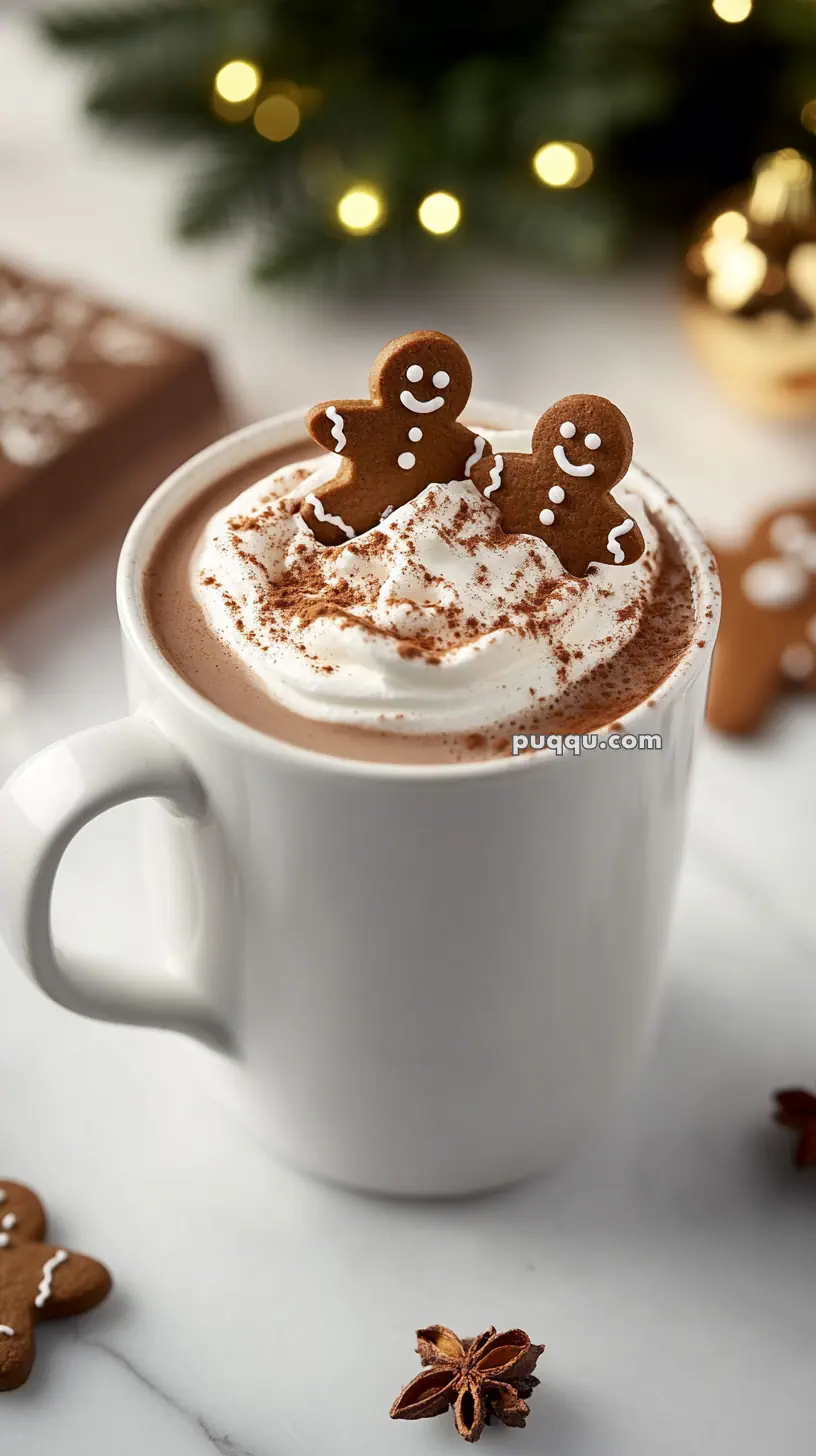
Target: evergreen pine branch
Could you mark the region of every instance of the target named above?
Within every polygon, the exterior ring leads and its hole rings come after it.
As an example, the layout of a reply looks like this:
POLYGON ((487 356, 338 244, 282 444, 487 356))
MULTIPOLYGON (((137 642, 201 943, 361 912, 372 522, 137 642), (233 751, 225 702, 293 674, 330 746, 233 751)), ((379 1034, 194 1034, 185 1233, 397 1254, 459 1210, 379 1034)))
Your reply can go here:
POLYGON ((491 207, 479 215, 479 231, 484 238, 505 251, 570 269, 595 270, 606 267, 619 258, 624 248, 630 224, 625 205, 620 198, 598 187, 559 191, 537 187, 533 182, 509 181, 499 176, 487 190, 494 200, 491 207))
POLYGON ((122 50, 109 54, 95 70, 86 98, 87 113, 118 129, 127 126, 143 135, 163 140, 178 140, 198 136, 219 141, 224 137, 225 123, 213 115, 211 104, 213 77, 225 58, 217 25, 200 23, 187 33, 187 21, 180 32, 174 20, 166 31, 156 32, 150 27, 122 50))
POLYGON ((769 31, 798 47, 804 45, 813 46, 816 41, 816 9, 811 0, 773 0, 772 4, 766 5, 757 16, 757 22, 769 31))
POLYGON ((206 12, 200 0, 144 0, 140 3, 101 8, 59 10, 45 15, 40 22, 46 38, 64 50, 91 51, 124 47, 135 41, 140 42, 147 36, 159 34, 180 24, 187 26, 201 21, 206 12))
POLYGON ((95 62, 87 108, 108 125, 160 140, 196 140, 200 155, 177 221, 183 239, 209 238, 246 222, 258 239, 257 277, 267 283, 298 280, 369 293, 381 280, 413 277, 461 260, 478 244, 560 265, 601 267, 619 255, 633 215, 641 224, 664 216, 687 217, 704 195, 747 174, 758 151, 785 144, 808 147, 798 119, 803 103, 816 95, 816 2, 810 0, 759 0, 745 25, 723 26, 706 0, 509 0, 473 5, 471 0, 415 0, 412 8, 372 0, 163 0, 106 0, 103 5, 80 7, 50 15, 42 24, 52 43, 95 62), (280 78, 314 90, 295 135, 281 144, 264 141, 249 116, 233 123, 213 111, 213 80, 224 62, 241 57, 256 62, 267 85, 280 78), (596 167, 585 187, 550 190, 533 178, 529 163, 539 144, 560 139, 590 146, 596 167), (377 185, 386 197, 387 217, 380 229, 366 238, 347 235, 336 225, 336 199, 355 180, 377 185), (462 200, 463 225, 451 238, 431 239, 416 222, 422 196, 441 187, 462 200))
POLYGON ((448 240, 431 239, 414 227, 392 227, 368 236, 353 237, 326 226, 323 217, 277 220, 273 242, 261 250, 252 275, 260 284, 277 286, 283 283, 298 283, 352 296, 365 296, 375 291, 387 280, 390 284, 427 283, 431 276, 442 272, 456 260, 456 267, 462 268, 462 244, 452 254, 448 240))
POLYGON ((688 25, 683 0, 573 0, 564 6, 547 42, 546 56, 554 71, 612 75, 616 67, 631 65, 632 58, 645 52, 665 52, 688 25))
POLYGON ((337 258, 337 240, 328 235, 325 230, 317 226, 310 227, 306 224, 296 227, 280 228, 274 245, 261 251, 253 269, 253 278, 262 285, 277 284, 295 279, 306 280, 314 278, 318 274, 324 277, 331 274, 332 262, 337 258))
POLYGON ((157 73, 146 82, 138 75, 126 75, 118 70, 102 72, 88 91, 85 108, 88 114, 112 127, 125 128, 151 139, 176 142, 204 137, 215 132, 218 124, 210 112, 206 97, 187 83, 184 87, 174 84, 171 77, 157 73))
POLYGON ((199 172, 189 185, 181 205, 176 224, 178 235, 184 240, 195 241, 213 238, 242 223, 265 222, 286 193, 288 177, 292 169, 292 159, 262 143, 249 147, 233 145, 224 149, 199 172))

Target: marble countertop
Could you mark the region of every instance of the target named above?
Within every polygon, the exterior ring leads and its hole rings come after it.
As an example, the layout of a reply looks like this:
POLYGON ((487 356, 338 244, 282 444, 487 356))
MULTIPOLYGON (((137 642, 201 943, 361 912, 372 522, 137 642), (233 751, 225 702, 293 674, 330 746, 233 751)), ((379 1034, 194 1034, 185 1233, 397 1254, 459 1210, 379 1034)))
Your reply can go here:
MULTIPOLYGON (((474 1201, 433 1204, 370 1200, 311 1183, 277 1164, 217 1097, 207 1052, 172 1035, 86 1024, 46 1002, 0 949, 1 1174, 35 1185, 51 1209, 53 1236, 110 1263, 116 1292, 95 1314, 41 1329, 36 1369, 26 1388, 0 1398, 3 1449, 11 1456, 205 1456, 376 1456, 455 1451, 458 1442, 447 1420, 393 1426, 386 1415, 393 1396, 415 1371, 414 1327, 441 1320, 463 1333, 519 1323, 547 1345, 527 1432, 487 1431, 483 1446, 560 1456, 680 1456, 703 1450, 738 1456, 809 1456, 814 1446, 810 1389, 816 1340, 816 1178, 793 1173, 789 1135, 768 1126, 768 1095, 775 1086, 816 1080, 815 702, 789 702, 762 741, 736 745, 709 737, 700 754, 683 877, 669 953, 664 1013, 639 1087, 603 1137, 554 1177, 474 1201)), ((8 20, 0 24, 0 253, 82 279, 212 337, 246 411, 256 414, 358 389, 378 343, 406 327, 433 322, 469 341, 483 393, 532 406, 575 388, 600 389, 628 403, 643 459, 710 525, 736 532, 755 503, 812 484, 813 430, 763 427, 729 412, 683 350, 666 269, 588 284, 499 275, 478 292, 398 300, 358 314, 291 295, 259 300, 241 282, 242 244, 205 254, 176 250, 164 226, 180 163, 120 149, 76 123, 77 78, 8 20)), ((108 552, 3 629, 1 646, 24 679, 25 709, 1 744, 5 767, 55 737, 125 711, 113 599, 114 555, 108 552)), ((153 952, 139 884, 131 809, 123 808, 86 830, 68 856, 57 891, 56 930, 70 944, 136 960, 153 952)))

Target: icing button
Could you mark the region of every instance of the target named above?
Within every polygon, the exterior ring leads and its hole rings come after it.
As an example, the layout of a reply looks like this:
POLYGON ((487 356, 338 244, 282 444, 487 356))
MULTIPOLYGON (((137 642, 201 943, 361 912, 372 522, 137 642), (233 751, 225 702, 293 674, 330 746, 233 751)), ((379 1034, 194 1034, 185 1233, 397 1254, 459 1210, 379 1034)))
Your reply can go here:
POLYGON ((809 586, 807 573, 803 565, 791 559, 764 558, 749 565, 742 574, 741 585, 744 596, 754 605, 772 610, 786 610, 798 604, 806 596, 809 586))
POLYGON ((777 551, 796 552, 806 539, 810 533, 808 522, 802 515, 789 513, 780 516, 773 521, 769 529, 769 541, 777 551))

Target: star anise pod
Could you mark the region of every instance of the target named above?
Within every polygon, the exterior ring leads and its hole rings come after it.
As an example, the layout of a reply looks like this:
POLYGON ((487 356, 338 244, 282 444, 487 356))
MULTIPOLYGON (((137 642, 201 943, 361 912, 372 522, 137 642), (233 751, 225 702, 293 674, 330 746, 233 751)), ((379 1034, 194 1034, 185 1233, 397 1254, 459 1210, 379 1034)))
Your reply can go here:
POLYGON ((529 1410, 525 1399, 539 1383, 533 1372, 545 1346, 532 1343, 524 1331, 516 1329, 497 1334, 493 1326, 474 1339, 461 1340, 447 1327, 436 1325, 417 1331, 417 1352, 425 1368, 401 1391, 390 1411, 392 1419, 417 1419, 436 1416, 454 1406, 456 1430, 463 1439, 472 1443, 478 1440, 486 1424, 495 1416, 509 1426, 524 1427, 529 1410))
POLYGON ((791 1088, 778 1090, 774 1095, 776 1106, 774 1119, 778 1124, 799 1134, 794 1160, 797 1167, 816 1166, 816 1095, 808 1090, 799 1088, 791 1088))

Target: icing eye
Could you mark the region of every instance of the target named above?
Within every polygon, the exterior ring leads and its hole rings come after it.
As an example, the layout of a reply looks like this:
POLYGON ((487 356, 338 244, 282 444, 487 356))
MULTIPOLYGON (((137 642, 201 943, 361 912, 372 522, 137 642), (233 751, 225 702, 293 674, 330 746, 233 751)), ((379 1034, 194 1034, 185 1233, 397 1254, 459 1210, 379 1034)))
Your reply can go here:
POLYGON ((601 438, 598 434, 593 432, 587 435, 584 440, 584 443, 586 447, 592 450, 597 450, 602 444, 601 438))
POLYGON ((446 371, 442 370, 435 372, 432 382, 436 388, 444 389, 450 384, 450 376, 446 371))
POLYGON ((412 383, 417 383, 422 380, 424 373, 422 366, 415 364, 408 367, 406 374, 408 381, 412 383))
POLYGON ((423 436, 423 432, 421 428, 417 426, 411 427, 408 432, 408 437, 410 441, 417 442, 421 440, 423 436))
POLYGON ((561 436, 568 439, 573 437, 576 433, 576 427, 574 423, 569 421, 561 424, 560 429, 561 436))

